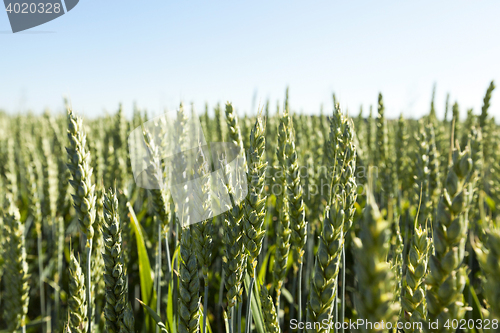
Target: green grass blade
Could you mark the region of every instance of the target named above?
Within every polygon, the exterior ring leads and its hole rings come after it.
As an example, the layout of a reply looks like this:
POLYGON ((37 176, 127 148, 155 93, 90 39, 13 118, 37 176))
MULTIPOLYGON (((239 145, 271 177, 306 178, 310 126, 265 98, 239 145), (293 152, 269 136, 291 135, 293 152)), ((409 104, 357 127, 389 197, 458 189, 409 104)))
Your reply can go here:
POLYGON ((153 319, 160 328, 162 333, 168 333, 168 332, 165 325, 161 320, 161 319, 157 313, 143 302, 141 300, 137 299, 137 300, 144 308, 151 318, 153 318, 153 319))
MULTIPOLYGON (((138 252, 138 258, 140 281, 141 294, 145 304, 146 304, 155 310, 156 306, 156 294, 153 285, 153 273, 150 264, 142 230, 134 211, 130 204, 128 206, 130 214, 132 229, 136 237, 137 248, 138 252)), ((146 321, 146 327, 149 333, 152 329, 150 321, 146 321)))

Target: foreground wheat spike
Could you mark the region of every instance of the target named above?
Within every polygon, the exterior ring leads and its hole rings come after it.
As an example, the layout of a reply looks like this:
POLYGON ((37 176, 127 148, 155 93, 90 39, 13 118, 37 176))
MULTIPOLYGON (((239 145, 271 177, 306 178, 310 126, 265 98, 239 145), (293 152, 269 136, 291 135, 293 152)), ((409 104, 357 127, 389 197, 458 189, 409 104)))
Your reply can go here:
MULTIPOLYGON (((344 228, 345 213, 343 207, 343 199, 339 196, 335 196, 332 205, 327 208, 325 216, 318 250, 312 278, 307 311, 307 322, 321 322, 324 320, 330 321, 337 288, 337 277, 339 272, 341 253, 342 248, 344 244, 344 228)), ((327 328, 322 325, 319 327, 314 327, 308 332, 327 332, 327 328)))
MULTIPOLYGON (((104 193, 103 184, 100 184, 96 192, 96 209, 95 230, 93 240, 93 258, 91 264, 92 279, 93 283, 91 291, 94 299, 103 299, 105 293, 104 270, 104 262, 102 254, 104 251, 104 242, 102 233, 102 229, 104 221, 104 213, 103 209, 104 205, 104 193)), ((97 317, 101 315, 96 312, 97 317)))
POLYGON ((191 229, 191 225, 182 229, 180 253, 181 258, 180 265, 180 283, 179 287, 180 293, 180 299, 179 297, 180 306, 179 310, 180 318, 178 325, 178 331, 181 333, 193 333, 199 331, 199 287, 198 268, 196 258, 194 251, 192 234, 191 229))
POLYGON ((120 333, 133 333, 135 332, 134 327, 135 323, 135 319, 133 313, 130 303, 127 303, 126 307, 124 311, 122 322, 120 324, 120 333))
MULTIPOLYGON (((336 196, 340 195, 343 202, 344 217, 343 232, 344 239, 353 224, 355 210, 354 206, 357 200, 357 186, 355 172, 356 168, 357 152, 355 144, 355 136, 352 121, 348 120, 342 113, 338 104, 336 104, 330 126, 330 140, 328 146, 328 150, 334 162, 334 166, 331 175, 330 185, 331 189, 331 196, 336 196)), ((345 277, 346 273, 345 256, 345 247, 341 251, 342 272, 341 276, 342 290, 334 295, 334 299, 339 295, 341 300, 340 315, 338 321, 343 322, 345 314, 345 277)), ((329 204, 333 206, 335 202, 331 201, 329 204)), ((336 288, 338 287, 338 283, 336 283, 336 288)), ((341 332, 345 330, 342 327, 341 332)))
POLYGON ((202 187, 192 191, 195 202, 194 209, 198 209, 198 213, 200 217, 207 217, 206 219, 192 225, 193 246, 199 266, 201 267, 204 281, 204 304, 203 329, 202 333, 206 333, 207 324, 209 282, 208 275, 212 260, 212 253, 214 229, 213 222, 212 200, 210 192, 211 190, 211 183, 210 170, 208 162, 201 147, 199 147, 198 154, 195 163, 195 175, 200 181, 198 184, 202 187))
POLYGON ((276 180, 280 187, 280 193, 277 194, 276 204, 276 208, 279 214, 276 232, 276 249, 273 276, 273 280, 275 285, 276 295, 276 308, 279 315, 279 301, 286 272, 287 261, 290 248, 290 239, 291 235, 289 213, 288 199, 286 195, 287 191, 287 185, 286 176, 287 165, 286 146, 291 143, 291 138, 293 130, 292 124, 288 108, 288 89, 285 104, 285 108, 279 124, 278 135, 277 158, 279 164, 281 176, 277 175, 276 180))
MULTIPOLYGON (((339 105, 337 104, 334 109, 333 115, 330 121, 330 128, 328 144, 326 150, 330 164, 329 176, 330 193, 329 204, 334 196, 343 192, 348 196, 355 196, 349 198, 349 213, 356 199, 356 195, 352 191, 356 192, 356 183, 354 175, 356 167, 356 148, 354 145, 354 135, 352 122, 347 119, 342 113, 339 105)), ((345 232, 349 231, 350 224, 345 227, 345 232)))
POLYGON ((69 327, 72 333, 84 333, 88 332, 87 315, 87 303, 84 279, 84 276, 79 263, 71 250, 70 256, 69 269, 69 297, 68 301, 69 315, 69 327))
MULTIPOLYGON (((265 215, 265 208, 267 197, 264 192, 265 175, 267 166, 267 162, 265 162, 265 125, 259 114, 250 134, 248 154, 248 170, 247 175, 248 193, 245 200, 243 226, 243 234, 242 238, 247 252, 248 270, 251 280, 248 289, 249 291, 248 298, 250 301, 252 293, 258 257, 262 248, 263 239, 265 235, 264 225, 265 215)), ((250 331, 251 321, 251 309, 249 300, 247 307, 247 327, 246 332, 250 331)))
POLYGON ((104 251, 102 255, 104 261, 105 269, 104 277, 105 283, 105 298, 106 302, 104 310, 104 315, 106 319, 106 326, 108 333, 119 332, 121 325, 123 325, 123 319, 127 304, 127 292, 125 272, 123 261, 121 231, 119 215, 119 205, 115 190, 110 189, 105 193, 104 200, 104 221, 102 230, 104 243, 104 251))
POLYGON ((86 136, 84 132, 82 119, 74 115, 69 107, 67 117, 68 125, 67 136, 68 134, 69 145, 66 149, 69 161, 67 165, 72 175, 70 182, 75 191, 73 198, 74 207, 79 221, 80 229, 86 236, 86 249, 85 266, 87 266, 86 283, 88 306, 88 319, 89 330, 92 330, 92 301, 91 264, 92 244, 94 235, 95 205, 95 185, 92 184, 92 173, 90 153, 87 149, 86 142, 86 136))
POLYGON ((243 273, 245 268, 245 257, 243 243, 241 240, 242 234, 241 225, 241 221, 243 217, 243 210, 241 204, 234 204, 233 209, 228 210, 225 215, 223 240, 225 247, 224 270, 226 275, 225 282, 225 286, 227 291, 228 309, 228 315, 230 319, 232 318, 230 309, 234 308, 237 303, 241 302, 243 273))
POLYGON ((296 148, 294 142, 292 141, 286 145, 287 165, 286 175, 288 203, 289 209, 289 214, 291 233, 291 242, 294 253, 294 262, 299 265, 303 264, 304 248, 307 238, 307 223, 305 220, 305 211, 302 187, 300 183, 300 174, 296 148))
POLYGON ((4 209, 3 220, 5 227, 3 235, 6 237, 6 241, 4 283, 5 287, 3 297, 4 319, 8 325, 9 331, 13 332, 26 325, 28 308, 29 303, 28 264, 26 260, 26 253, 24 231, 24 226, 20 221, 20 216, 19 211, 13 202, 12 194, 8 193, 4 203, 4 209))
POLYGON ((265 328, 267 333, 280 333, 281 331, 278 321, 276 310, 274 304, 266 286, 261 286, 261 291, 260 298, 262 306, 265 328))
POLYGON ((87 236, 87 243, 91 242, 94 232, 93 226, 95 218, 95 187, 92 183, 92 170, 90 166, 90 155, 86 145, 86 136, 83 129, 82 119, 74 115, 71 109, 68 109, 68 133, 69 145, 66 149, 69 161, 67 165, 72 175, 70 182, 75 191, 73 198, 75 210, 77 214, 81 230, 87 236))
MULTIPOLYGON (((161 273, 161 259, 162 229, 165 230, 166 246, 168 248, 167 236, 169 227, 168 222, 167 206, 169 198, 165 187, 166 183, 166 175, 164 163, 160 158, 159 148, 156 144, 150 132, 143 128, 143 134, 148 156, 145 160, 146 164, 146 173, 149 183, 153 188, 149 190, 151 200, 151 204, 155 219, 155 224, 157 227, 157 234, 158 236, 155 275, 159 278, 155 280, 155 286, 158 294, 157 301, 157 311, 160 312, 161 298, 161 287, 159 282, 161 273)), ((156 125, 159 129, 160 146, 164 144, 160 139, 165 137, 164 129, 166 125, 162 123, 156 125)))
MULTIPOLYGON (((414 229, 407 261, 406 272, 403 288, 402 306, 403 310, 403 321, 413 323, 422 323, 426 321, 427 317, 427 309, 425 297, 425 287, 424 280, 426 276, 429 258, 430 240, 427 236, 429 232, 419 224, 417 219, 414 224, 414 229)), ((405 329, 405 332, 414 332, 419 330, 405 329)))
POLYGON ((261 251, 263 239, 265 234, 263 227, 265 215, 265 205, 267 197, 264 192, 264 183, 267 164, 265 161, 265 147, 264 124, 262 119, 258 117, 250 135, 250 146, 248 152, 248 172, 247 176, 248 192, 244 207, 243 232, 243 241, 245 244, 245 248, 248 254, 248 259, 250 268, 248 272, 251 278, 254 278, 254 273, 257 263, 257 259, 261 251))
MULTIPOLYGON (((472 242, 481 269, 485 275, 484 294, 488 302, 488 309, 490 314, 490 318, 500 320, 500 281, 497 276, 500 276, 500 265, 498 264, 500 261, 500 229, 492 229, 487 232, 487 240, 485 243, 479 242, 472 242)), ((498 328, 496 332, 500 331, 498 328)))
MULTIPOLYGON (((358 279, 358 292, 356 295, 355 302, 359 317, 363 319, 367 322, 373 323, 382 321, 395 323, 400 309, 400 304, 393 293, 396 287, 396 283, 393 271, 390 269, 390 265, 386 260, 387 255, 389 248, 390 226, 389 222, 384 220, 376 204, 373 196, 368 189, 367 200, 363 218, 360 222, 361 229, 358 236, 353 239, 354 252, 356 260, 355 265, 355 272, 358 279)), ((361 331, 366 332, 373 332, 380 331, 374 327, 366 326, 362 326, 361 331)))
POLYGON ((354 144, 354 134, 352 121, 348 120, 346 117, 342 117, 343 121, 343 130, 341 138, 338 140, 343 144, 339 145, 343 153, 337 157, 342 156, 342 164, 339 161, 338 165, 343 165, 341 169, 337 171, 340 176, 340 183, 345 196, 345 204, 344 208, 345 212, 344 231, 344 235, 349 231, 352 226, 354 219, 355 208, 354 208, 357 198, 357 186, 355 173, 356 169, 357 148, 354 144))
MULTIPOLYGON (((471 190, 469 184, 473 164, 468 147, 461 153, 457 148, 453 152, 453 163, 450 167, 437 210, 437 218, 434 224, 433 236, 435 253, 430 259, 430 271, 426 280, 428 286, 427 295, 427 301, 429 316, 428 320, 437 320, 443 325, 447 320, 462 319, 466 310, 464 304, 463 294, 466 278, 466 269, 462 264, 464 256, 468 225, 468 208, 471 198, 471 190)), ((446 328, 440 325, 439 332, 450 332, 452 328, 446 328)))
POLYGON ((200 148, 195 165, 195 171, 199 180, 200 178, 201 191, 191 191, 194 193, 200 193, 199 197, 195 199, 197 203, 194 208, 199 208, 199 216, 205 216, 210 217, 198 223, 193 224, 191 232, 192 232, 194 252, 198 260, 198 264, 201 268, 204 279, 205 285, 208 285, 208 271, 212 261, 213 232, 214 233, 212 214, 212 200, 210 192, 211 189, 208 160, 207 162, 202 150, 200 148))

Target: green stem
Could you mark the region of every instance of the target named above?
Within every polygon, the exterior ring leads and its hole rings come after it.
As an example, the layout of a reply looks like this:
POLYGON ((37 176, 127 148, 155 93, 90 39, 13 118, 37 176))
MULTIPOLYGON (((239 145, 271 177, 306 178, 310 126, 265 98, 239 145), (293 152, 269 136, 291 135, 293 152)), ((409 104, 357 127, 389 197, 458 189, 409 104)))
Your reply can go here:
MULTIPOLYGON (((51 333, 52 331, 52 319, 50 314, 47 319, 46 324, 47 333, 51 333)), ((47 313, 52 314, 51 303, 52 302, 48 302, 47 307, 47 313)))
MULTIPOLYGON (((221 266, 221 281, 219 289, 219 299, 217 309, 217 313, 218 313, 217 317, 219 320, 220 316, 220 310, 222 309, 223 299, 223 291, 225 283, 225 273, 222 263, 221 266)), ((226 314, 229 315, 229 313, 226 314)))
POLYGON ((208 277, 206 274, 204 277, 204 285, 205 283, 204 290, 204 294, 203 319, 203 333, 206 333, 206 328, 207 318, 208 308, 207 310, 208 304, 208 298, 209 290, 208 281, 208 277))
POLYGON ((338 274, 336 278, 336 282, 334 296, 334 322, 335 326, 334 331, 336 333, 338 332, 337 326, 336 324, 338 320, 338 304, 337 300, 338 292, 338 274))
POLYGON ((222 268, 221 277, 221 281, 219 291, 219 306, 222 306, 223 300, 222 301, 223 296, 223 292, 225 281, 225 273, 224 268, 222 268))
POLYGON ((276 292, 280 292, 279 293, 276 298, 276 308, 278 323, 281 324, 282 324, 280 316, 280 304, 281 292, 279 291, 276 292))
MULTIPOLYGON (((469 247, 468 254, 469 252, 468 264, 470 268, 473 268, 473 253, 475 253, 471 246, 467 246, 469 247)), ((468 304, 473 304, 472 298, 472 294, 469 290, 468 297, 468 304)), ((472 284, 473 276, 473 272, 471 269, 471 272, 469 274, 469 280, 472 284)), ((473 314, 472 311, 468 311, 468 318, 471 319, 473 314)))
POLYGON ((168 239, 168 231, 165 235, 165 241, 166 255, 167 259, 168 273, 169 273, 169 275, 172 270, 170 255, 168 239))
POLYGON ((254 273, 252 278, 251 279, 248 292, 247 307, 246 324, 246 328, 245 332, 248 333, 250 333, 251 327, 251 301, 253 286, 255 279, 255 267, 254 269, 254 273))
MULTIPOLYGON (((303 263, 301 262, 299 266, 298 279, 298 288, 297 292, 298 296, 297 295, 298 303, 298 321, 299 323, 302 322, 302 277, 303 263)), ((303 330, 299 329, 299 333, 303 330)))
MULTIPOLYGON (((63 218, 57 219, 58 234, 57 238, 58 246, 57 257, 58 255, 57 261, 58 283, 62 278, 63 261, 64 249, 64 222, 63 218)), ((59 322, 60 302, 60 289, 57 287, 55 295, 55 322, 57 323, 59 322)))
POLYGON ((229 333, 233 333, 234 319, 235 315, 234 314, 234 306, 231 306, 231 307, 228 312, 229 316, 228 320, 229 322, 229 333))
POLYGON ((238 333, 241 333, 241 321, 242 309, 243 305, 242 302, 239 302, 238 305, 238 310, 237 323, 237 327, 238 333))
POLYGON ((229 321, 227 317, 227 314, 224 313, 223 317, 226 330, 226 333, 230 333, 230 325, 229 321))
POLYGON ((91 263, 92 243, 92 239, 88 239, 87 254, 87 279, 88 305, 88 333, 92 332, 92 309, 91 288, 91 263))
POLYGON ((312 236, 308 237, 307 238, 306 246, 307 248, 306 252, 307 258, 306 270, 305 275, 306 279, 305 284, 305 288, 306 296, 309 292, 310 288, 310 278, 312 275, 313 266, 314 260, 314 235, 315 231, 312 225, 312 223, 308 223, 308 227, 307 234, 312 236))
MULTIPOLYGON (((158 247, 157 268, 157 306, 156 311, 157 313, 161 313, 160 309, 161 305, 161 274, 162 260, 161 256, 162 250, 161 244, 162 246, 161 227, 161 222, 159 218, 158 220, 158 247)), ((156 325, 156 333, 160 332, 159 331, 159 327, 160 326, 156 325)))
MULTIPOLYGON (((178 301, 178 278, 177 274, 173 273, 172 275, 173 279, 173 299, 175 300, 173 306, 173 314, 176 326, 179 321, 178 304, 177 299, 178 301)), ((179 230, 180 232, 178 216, 176 212, 174 217, 175 225, 175 249, 176 251, 179 247, 179 230)), ((178 272, 179 270, 179 261, 177 257, 175 257, 173 263, 174 270, 178 272)))
POLYGON ((345 246, 344 246, 341 253, 342 267, 341 284, 342 282, 341 301, 341 311, 340 316, 341 330, 340 328, 341 333, 344 333, 344 324, 343 326, 345 315, 345 274, 346 270, 345 255, 345 246))
MULTIPOLYGON (((295 293, 297 289, 297 281, 298 277, 297 275, 298 271, 294 266, 293 269, 293 275, 292 286, 292 290, 291 288, 292 293, 295 293)), ((292 304, 289 311, 290 319, 295 318, 295 304, 292 304)), ((295 295, 297 294, 293 294, 294 299, 295 297, 295 295)))
MULTIPOLYGON (((36 228, 37 230, 37 242, 38 260, 39 280, 40 298, 41 314, 44 319, 46 315, 45 306, 45 294, 43 278, 43 256, 42 241, 42 237, 41 226, 40 226, 36 228)), ((46 331, 46 327, 42 325, 44 333, 46 331)))

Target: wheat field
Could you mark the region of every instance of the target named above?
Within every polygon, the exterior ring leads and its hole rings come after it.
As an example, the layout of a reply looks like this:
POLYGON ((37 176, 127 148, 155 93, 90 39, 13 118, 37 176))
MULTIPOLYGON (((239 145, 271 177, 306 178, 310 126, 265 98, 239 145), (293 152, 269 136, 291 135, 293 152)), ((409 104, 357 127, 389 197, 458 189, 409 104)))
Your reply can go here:
MULTIPOLYGON (((161 150, 143 124, 149 120, 147 112, 136 108, 129 120, 120 106, 115 114, 86 119, 66 101, 66 114, 0 113, 0 332, 167 332, 171 333, 384 332, 500 332, 500 150, 500 128, 488 111, 495 86, 492 81, 484 94, 482 110, 460 110, 458 101, 437 107, 433 100, 422 119, 386 119, 382 93, 367 117, 341 108, 334 95, 334 110, 314 116, 295 113, 286 93, 284 101, 275 108, 268 102, 255 117, 238 114, 230 103, 206 109, 199 117, 207 143, 227 142, 244 149, 244 179, 233 183, 223 180, 231 173, 222 166, 223 182, 231 202, 222 214, 215 214, 210 204, 210 180, 201 176, 217 163, 207 157, 176 163, 177 175, 199 177, 204 184, 197 198, 188 198, 206 219, 189 225, 180 222, 187 213, 184 205, 178 205, 167 187, 144 189, 134 179, 128 141, 130 132, 139 128, 148 156, 150 175, 163 175, 161 150), (236 200, 236 189, 245 187, 243 200, 236 200), (444 119, 438 119, 436 110, 444 108, 444 119)), ((180 104, 174 124, 176 144, 180 149, 190 130, 187 121, 192 109, 180 104)))

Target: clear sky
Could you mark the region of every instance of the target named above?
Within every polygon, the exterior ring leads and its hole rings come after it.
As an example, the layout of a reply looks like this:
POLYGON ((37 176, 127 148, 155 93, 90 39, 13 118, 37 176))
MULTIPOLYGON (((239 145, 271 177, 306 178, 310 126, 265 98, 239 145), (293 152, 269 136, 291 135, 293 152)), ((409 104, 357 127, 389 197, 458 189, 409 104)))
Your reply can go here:
MULTIPOLYGON (((446 93, 459 102, 463 116, 470 107, 479 112, 485 90, 492 78, 500 82, 500 4, 499 0, 465 1, 458 0, 434 1, 408 0, 389 1, 243 0, 221 1, 215 0, 119 1, 82 0, 72 11, 53 21, 22 33, 11 34, 6 12, 0 13, 0 108, 13 112, 30 109, 38 113, 47 107, 56 110, 62 109, 62 95, 70 96, 75 111, 87 117, 94 117, 106 111, 115 111, 120 101, 127 112, 131 112, 134 100, 142 108, 157 112, 163 108, 175 108, 179 102, 193 103, 199 111, 206 101, 211 106, 218 102, 232 101, 239 112, 255 112, 253 101, 258 105, 270 99, 273 106, 283 98, 286 86, 290 86, 290 102, 293 110, 317 114, 322 103, 328 113, 332 107, 331 95, 334 91, 343 107, 356 114, 362 104, 366 113, 370 105, 376 105, 378 91, 383 93, 388 117, 396 117, 402 112, 407 117, 416 117, 428 112, 433 83, 437 85, 437 113, 443 116, 446 93)), ((500 119, 500 88, 493 95, 491 113, 500 119)))

